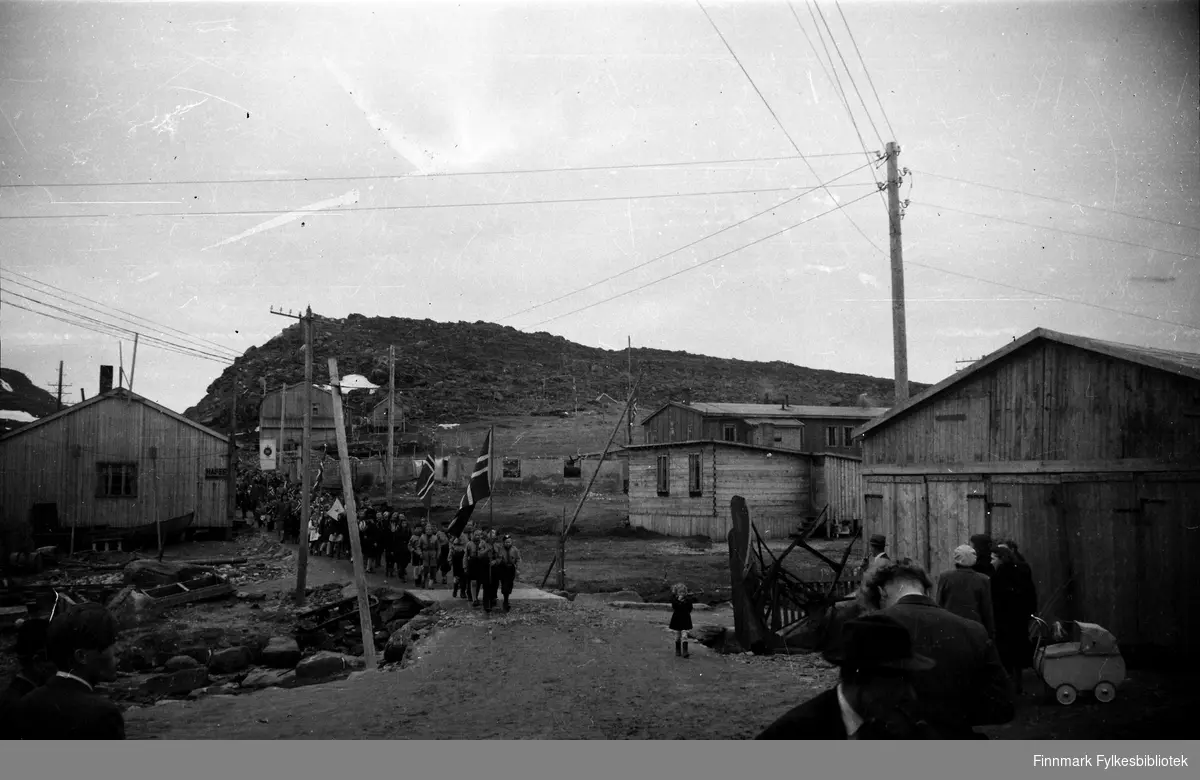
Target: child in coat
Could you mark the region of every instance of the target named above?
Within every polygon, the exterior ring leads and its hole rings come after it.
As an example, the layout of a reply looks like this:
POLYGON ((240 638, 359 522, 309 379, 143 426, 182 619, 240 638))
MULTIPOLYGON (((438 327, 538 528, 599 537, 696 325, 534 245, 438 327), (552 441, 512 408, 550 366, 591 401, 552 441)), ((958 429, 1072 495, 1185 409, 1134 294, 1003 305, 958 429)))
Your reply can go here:
POLYGON ((673 586, 671 599, 672 615, 668 628, 676 633, 675 645, 676 655, 689 659, 688 644, 685 637, 687 632, 693 628, 691 617, 693 606, 696 602, 696 596, 688 591, 687 586, 683 583, 678 583, 673 586))

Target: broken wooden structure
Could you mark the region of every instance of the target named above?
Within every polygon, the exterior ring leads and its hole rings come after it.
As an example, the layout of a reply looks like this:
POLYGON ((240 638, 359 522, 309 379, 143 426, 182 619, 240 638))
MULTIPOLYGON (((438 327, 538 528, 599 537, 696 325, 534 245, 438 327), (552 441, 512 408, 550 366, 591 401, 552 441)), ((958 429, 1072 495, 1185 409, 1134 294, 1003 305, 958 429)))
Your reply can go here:
POLYGON ((168 584, 140 591, 150 599, 149 604, 150 608, 156 610, 164 610, 185 604, 221 598, 230 595, 234 592, 234 588, 228 581, 215 574, 207 574, 187 581, 168 584))
POLYGON ((835 561, 810 545, 808 540, 813 530, 820 525, 820 516, 807 522, 790 536, 792 541, 784 552, 777 557, 769 548, 750 519, 745 499, 735 495, 731 501, 732 526, 727 538, 729 546, 736 635, 740 644, 753 652, 762 653, 792 647, 788 640, 792 629, 811 618, 826 614, 840 601, 849 597, 857 586, 842 575, 847 574, 847 562, 860 533, 852 535, 839 561, 835 561), (806 580, 788 570, 784 564, 786 557, 797 548, 805 549, 832 570, 832 581, 806 580))

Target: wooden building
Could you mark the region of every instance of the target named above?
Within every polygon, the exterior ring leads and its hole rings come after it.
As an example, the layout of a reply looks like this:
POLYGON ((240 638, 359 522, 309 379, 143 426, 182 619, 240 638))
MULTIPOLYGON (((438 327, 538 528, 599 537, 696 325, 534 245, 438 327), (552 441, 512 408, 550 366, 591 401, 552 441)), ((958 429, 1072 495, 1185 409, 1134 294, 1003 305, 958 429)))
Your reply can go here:
POLYGON ((680 442, 633 445, 625 448, 628 461, 629 516, 631 525, 673 536, 705 535, 715 540, 724 539, 731 526, 730 501, 734 495, 742 495, 749 505, 753 522, 765 537, 782 538, 795 531, 813 511, 811 488, 812 457, 808 454, 736 442, 696 440, 680 442))
MULTIPOLYGON (((305 400, 304 386, 303 382, 270 391, 263 397, 260 408, 259 436, 263 439, 279 439, 282 427, 282 440, 277 445, 280 452, 298 451, 302 444, 305 400)), ((336 445, 336 434, 333 411, 333 399, 331 391, 314 384, 311 395, 312 411, 310 434, 312 445, 317 446, 324 444, 336 445)))
MULTIPOLYGON (((389 400, 387 392, 385 392, 382 399, 372 407, 368 422, 373 432, 386 432, 388 428, 389 400)), ((399 392, 397 393, 392 411, 394 415, 393 428, 397 434, 403 433, 405 429, 404 410, 399 392)))
POLYGON ((56 516, 58 528, 127 529, 151 524, 194 512, 193 528, 233 528, 228 500, 228 463, 229 443, 227 437, 129 391, 111 390, 42 418, 0 438, 0 524, 5 550, 12 550, 29 538, 35 517, 56 516))
POLYGON ((909 556, 936 575, 951 567, 951 550, 977 532, 1016 541, 1034 571, 1043 618, 1076 619, 1102 624, 1125 646, 1145 646, 1200 651, 1200 391, 1200 355, 1136 347, 1036 329, 923 392, 857 431, 863 438, 864 534, 886 533, 892 557, 909 556))
POLYGON ((888 409, 871 407, 794 406, 785 402, 781 404, 754 404, 671 401, 642 420, 643 444, 654 444, 701 440, 741 443, 774 449, 811 453, 820 452, 861 455, 860 445, 853 438, 854 428, 885 413, 888 409))

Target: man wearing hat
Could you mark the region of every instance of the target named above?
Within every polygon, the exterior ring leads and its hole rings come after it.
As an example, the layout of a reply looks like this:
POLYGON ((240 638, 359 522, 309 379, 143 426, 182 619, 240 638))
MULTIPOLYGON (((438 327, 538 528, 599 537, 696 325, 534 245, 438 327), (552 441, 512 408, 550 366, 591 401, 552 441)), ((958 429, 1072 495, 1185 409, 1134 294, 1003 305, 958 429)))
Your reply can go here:
POLYGON ((915 651, 933 659, 937 665, 936 671, 914 673, 912 683, 928 721, 944 739, 971 739, 984 738, 973 729, 977 726, 1008 723, 1015 715, 1007 677, 996 648, 982 624, 959 616, 939 606, 929 595, 932 585, 926 572, 917 565, 892 563, 877 568, 869 583, 880 590, 883 609, 878 613, 893 618, 907 629, 915 651))
POLYGON ((11 649, 18 662, 18 670, 7 688, 0 692, 0 740, 18 739, 17 723, 13 716, 17 706, 23 697, 45 683, 48 678, 54 675, 54 667, 49 662, 46 650, 46 635, 49 621, 39 618, 22 620, 18 625, 15 645, 11 649))
POLYGON ((995 639, 995 627, 990 578, 974 569, 976 562, 976 550, 970 545, 960 545, 953 552, 954 569, 944 572, 938 577, 936 599, 940 606, 957 615, 977 622, 984 626, 990 638, 995 639))
POLYGON ((117 625, 111 613, 99 604, 85 603, 68 607, 53 618, 47 628, 46 643, 50 659, 59 670, 46 683, 25 696, 16 709, 20 739, 99 740, 126 738, 121 709, 102 694, 95 691, 96 684, 116 680, 116 661, 113 651, 117 638, 117 625))
POLYGON ((931 670, 936 665, 931 659, 914 653, 908 631, 896 620, 876 613, 848 621, 843 628, 843 641, 839 649, 825 651, 825 659, 840 667, 840 684, 789 711, 765 729, 756 739, 764 740, 853 739, 913 739, 934 738, 934 732, 916 716, 916 695, 910 682, 912 673, 931 670))
POLYGON ((868 580, 870 576, 877 568, 890 560, 886 552, 886 536, 879 534, 873 534, 869 540, 869 553, 861 565, 860 572, 864 582, 868 580))

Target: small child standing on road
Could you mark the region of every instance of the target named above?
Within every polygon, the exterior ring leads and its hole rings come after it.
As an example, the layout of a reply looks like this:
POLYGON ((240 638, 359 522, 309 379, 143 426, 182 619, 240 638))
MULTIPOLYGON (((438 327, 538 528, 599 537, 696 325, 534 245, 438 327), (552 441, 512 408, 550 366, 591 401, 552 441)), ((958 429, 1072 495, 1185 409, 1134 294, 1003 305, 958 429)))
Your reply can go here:
POLYGON ((693 628, 691 617, 693 605, 696 601, 696 596, 688 591, 687 586, 683 583, 677 583, 672 588, 671 604, 672 608, 672 616, 668 628, 676 633, 675 647, 676 655, 689 659, 688 644, 685 633, 693 628))

